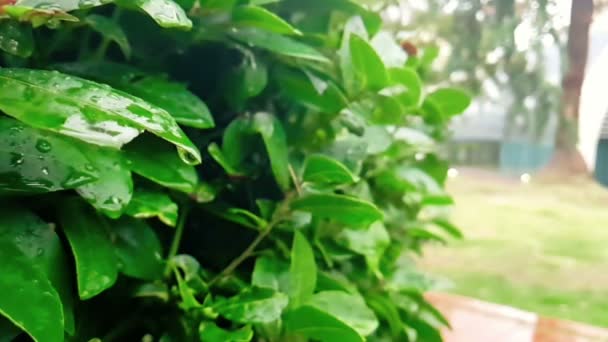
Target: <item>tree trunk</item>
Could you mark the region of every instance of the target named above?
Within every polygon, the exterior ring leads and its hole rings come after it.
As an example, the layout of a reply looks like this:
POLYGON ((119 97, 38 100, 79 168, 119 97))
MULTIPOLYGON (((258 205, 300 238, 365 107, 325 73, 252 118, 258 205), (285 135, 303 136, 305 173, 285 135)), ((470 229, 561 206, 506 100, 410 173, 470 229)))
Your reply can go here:
POLYGON ((576 146, 578 138, 578 125, 581 90, 584 78, 588 55, 590 26, 593 18, 594 6, 593 0, 572 0, 571 15, 568 38, 568 70, 562 82, 563 91, 560 120, 556 140, 556 153, 549 167, 553 171, 569 174, 573 173, 578 174, 588 172, 583 159, 576 146))

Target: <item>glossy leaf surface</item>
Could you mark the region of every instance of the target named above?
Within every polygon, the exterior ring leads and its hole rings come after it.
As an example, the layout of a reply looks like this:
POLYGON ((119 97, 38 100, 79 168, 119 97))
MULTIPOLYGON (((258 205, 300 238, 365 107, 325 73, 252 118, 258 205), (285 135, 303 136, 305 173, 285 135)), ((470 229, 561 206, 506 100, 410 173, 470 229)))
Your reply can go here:
POLYGON ((60 210, 60 218, 61 226, 71 247, 74 256, 76 268, 78 291, 80 298, 84 300, 94 297, 113 285, 117 277, 117 262, 112 244, 106 230, 107 222, 95 212, 76 199, 62 202, 60 210))
POLYGON ((161 258, 162 251, 160 242, 154 231, 143 221, 125 217, 113 222, 112 221, 111 236, 119 262, 121 272, 126 275, 137 278, 147 280, 153 280, 160 279, 162 275, 164 264, 161 258))
POLYGON ((327 218, 358 228, 366 228, 372 223, 383 218, 382 212, 372 203, 348 196, 332 194, 312 194, 295 200, 292 204, 292 208, 308 212, 320 218, 327 218))
POLYGON ((262 289, 254 288, 246 290, 235 296, 225 299, 216 300, 212 308, 215 311, 226 318, 233 321, 246 324, 249 323, 266 323, 274 321, 280 317, 283 310, 287 305, 288 301, 287 295, 268 289, 262 289))
POLYGON ((54 71, 2 68, 0 72, 0 109, 23 122, 42 129, 50 130, 95 144, 118 148, 139 135, 142 130, 146 130, 176 145, 185 161, 192 163, 200 163, 200 154, 194 145, 177 125, 174 119, 164 110, 133 96, 100 84, 54 71))
POLYGON ((304 181, 322 185, 338 185, 349 184, 355 182, 357 178, 354 176, 348 168, 339 162, 327 156, 321 155, 313 155, 307 158, 304 170, 303 177, 304 181))
POLYGON ((134 195, 126 209, 126 213, 132 217, 144 219, 155 217, 167 225, 174 227, 176 226, 178 215, 178 207, 167 194, 163 193, 144 190, 139 190, 134 195))

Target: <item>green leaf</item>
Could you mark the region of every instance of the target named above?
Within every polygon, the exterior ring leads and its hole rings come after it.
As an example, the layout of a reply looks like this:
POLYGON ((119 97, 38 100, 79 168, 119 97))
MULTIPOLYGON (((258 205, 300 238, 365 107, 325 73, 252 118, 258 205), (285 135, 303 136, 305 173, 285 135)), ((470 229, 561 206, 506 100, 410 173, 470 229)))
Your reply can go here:
POLYGON ((247 289, 235 296, 225 299, 217 299, 213 305, 212 309, 227 319, 236 322, 245 324, 254 323, 268 323, 279 319, 283 310, 287 306, 288 300, 287 295, 268 289, 251 288, 253 289, 247 289))
POLYGON ((80 149, 81 143, 72 139, 30 127, 10 118, 2 117, 0 121, 0 192, 12 191, 23 192, 46 192, 76 188, 96 180, 99 176, 97 171, 80 149))
POLYGON ((383 62, 370 44, 358 35, 351 35, 350 40, 350 49, 353 67, 354 67, 356 72, 360 74, 365 83, 366 87, 372 90, 380 90, 386 86, 388 82, 388 75, 383 62))
POLYGON ((449 117, 460 114, 465 111, 471 102, 471 97, 465 92, 459 89, 451 88, 443 88, 433 92, 426 97, 425 101, 429 101, 437 106, 443 115, 449 117))
POLYGON ((381 222, 375 222, 366 230, 362 230, 344 229, 340 234, 339 238, 342 242, 344 246, 353 251, 364 256, 369 268, 378 275, 381 276, 379 268, 380 260, 385 251, 388 247, 390 243, 390 237, 384 226, 381 222))
MULTIPOLYGON (((51 27, 57 27, 63 21, 76 22, 80 20, 76 17, 65 12, 78 8, 78 5, 73 3, 76 1, 63 1, 57 5, 60 6, 53 8, 48 8, 48 4, 42 0, 23 0, 17 5, 7 5, 2 8, 4 13, 17 20, 23 22, 30 22, 35 29, 45 24, 51 27)), ((98 2, 96 1, 91 1, 95 3, 90 6, 96 6, 98 2)))
POLYGON ((195 168, 182 162, 167 144, 160 140, 148 135, 144 135, 126 146, 125 151, 126 158, 129 160, 132 171, 163 186, 183 192, 192 193, 195 189, 198 182, 198 177, 195 168))
POLYGON ((201 162, 200 153, 167 112, 140 99, 101 84, 53 71, 35 70, 12 68, 2 68, 0 72, 0 110, 34 127, 53 131, 99 145, 119 148, 140 134, 141 130, 146 130, 176 145, 184 161, 195 164, 201 162))
POLYGON ((34 40, 31 27, 25 25, 11 20, 0 20, 0 49, 10 54, 21 57, 26 58, 31 56, 34 50, 34 40))
POLYGON ((297 307, 306 302, 311 297, 314 292, 316 285, 317 267, 315 262, 314 253, 312 248, 303 234, 295 230, 293 244, 291 252, 291 262, 289 274, 289 302, 291 307, 297 307))
POLYGON ((306 305, 286 313, 284 320, 287 331, 294 333, 323 342, 333 342, 337 341, 346 342, 365 342, 364 338, 360 335, 354 329, 330 314, 312 306, 306 305))
POLYGON ((245 172, 237 170, 237 166, 230 164, 232 163, 216 143, 211 143, 208 147, 208 151, 210 155, 222 168, 228 175, 237 177, 242 176, 245 172))
POLYGON ((27 258, 32 266, 44 274, 60 297, 62 303, 64 322, 66 332, 73 334, 75 330, 74 315, 73 311, 74 301, 72 293, 72 280, 67 258, 60 240, 56 233, 53 225, 44 222, 30 211, 4 203, 0 211, 0 232, 1 240, 14 245, 27 258))
POLYGON ((356 198, 344 195, 330 194, 311 194, 293 201, 291 205, 292 209, 306 211, 319 218, 333 219, 333 220, 355 228, 366 228, 374 222, 382 219, 384 214, 372 203, 356 198))
POLYGON ((120 264, 120 271, 124 274, 136 278, 146 280, 156 280, 162 278, 164 264, 161 258, 162 253, 161 244, 154 231, 143 221, 125 217, 111 223, 111 234, 115 249, 116 254, 120 264))
POLYGON ((163 223, 172 227, 175 227, 178 219, 178 207, 176 203, 174 203, 168 195, 164 193, 146 190, 140 190, 135 192, 134 196, 126 209, 126 213, 131 216, 136 218, 145 219, 154 217, 158 217, 163 223))
POLYGON ((224 86, 224 95, 229 104, 234 108, 239 111, 244 109, 246 101, 259 95, 266 87, 268 83, 268 70, 265 63, 252 55, 246 56, 241 64, 231 69, 226 76, 224 86))
POLYGON ((104 39, 114 42, 119 46, 122 52, 127 59, 130 58, 131 52, 131 47, 125 33, 118 23, 107 17, 99 15, 93 14, 86 17, 84 21, 95 31, 102 35, 104 39))
POLYGON ((226 330, 219 327, 213 322, 201 322, 199 327, 199 331, 200 341, 205 342, 249 342, 253 337, 253 330, 248 325, 236 330, 226 330))
POLYGON ((117 278, 117 262, 113 247, 106 230, 107 221, 75 198, 61 203, 59 213, 61 226, 71 247, 75 260, 79 297, 84 300, 91 298, 102 292, 113 285, 117 278))
POLYGON ((11 242, 0 238, 0 260, 2 260, 2 281, 0 281, 0 290, 3 294, 0 298, 0 315, 6 317, 14 324, 23 330, 36 342, 60 342, 64 341, 62 304, 58 295, 45 275, 31 263, 31 258, 25 255, 11 242))
POLYGON ((453 237, 459 239, 465 238, 464 237, 461 231, 453 224, 447 220, 445 219, 438 218, 433 220, 432 223, 439 227, 449 234, 453 237))
POLYGON ((378 326, 378 322, 373 312, 366 305, 365 301, 359 296, 340 291, 325 291, 315 294, 305 305, 314 307, 335 317, 357 331, 360 335, 365 336, 369 335, 374 332, 378 326))
POLYGON ((131 200, 133 192, 133 182, 131 177, 131 173, 123 154, 119 151, 96 147, 86 144, 82 144, 81 149, 93 162, 94 167, 99 171, 99 177, 96 181, 81 186, 76 189, 80 196, 82 197, 103 213, 112 218, 117 218, 122 214, 131 200))
POLYGON ((230 34, 233 38, 244 43, 268 50, 277 54, 283 55, 291 57, 326 63, 330 61, 325 56, 313 48, 305 44, 284 36, 275 33, 253 28, 240 28, 231 31, 230 34))
POLYGON ((306 74, 299 72, 291 71, 287 69, 281 69, 281 71, 274 74, 274 76, 279 84, 281 91, 288 97, 299 104, 324 113, 333 114, 338 112, 347 105, 347 100, 345 96, 333 81, 324 81, 322 89, 317 89, 306 74))
POLYGON ((183 8, 180 7, 177 3, 172 0, 135 0, 133 4, 146 13, 160 26, 164 28, 174 28, 188 30, 192 29, 192 21, 187 16, 183 8))
POLYGON ((392 68, 388 70, 390 77, 391 83, 401 85, 406 87, 407 91, 406 95, 400 98, 403 104, 407 106, 419 106, 421 101, 422 93, 422 82, 419 76, 416 71, 410 68, 392 68))
POLYGON ((65 63, 54 65, 54 68, 64 72, 100 82, 109 84, 118 89, 139 97, 166 110, 180 124, 203 129, 214 127, 214 121, 205 103, 189 91, 185 85, 169 80, 163 75, 152 74, 129 65, 105 61, 98 62, 87 62, 65 63))
POLYGON ((261 135, 265 145, 270 161, 273 174, 280 187, 285 190, 290 187, 290 180, 288 154, 287 139, 281 122, 273 115, 261 112, 254 115, 252 123, 253 129, 261 135))
POLYGON ((239 26, 246 26, 258 28, 279 34, 296 35, 300 35, 301 33, 287 22, 275 14, 262 7, 248 5, 250 6, 239 6, 233 9, 232 14, 232 22, 239 26))
POLYGON ((307 182, 313 183, 318 185, 331 186, 350 184, 357 181, 357 177, 351 173, 349 169, 341 163, 330 157, 323 155, 315 154, 317 155, 312 155, 307 158, 302 179, 307 182))
POLYGON ((287 293, 289 289, 289 283, 290 279, 289 266, 287 263, 283 262, 275 257, 262 256, 257 258, 252 275, 251 285, 261 288, 268 288, 277 291, 287 293))
POLYGON ((220 10, 224 10, 228 11, 230 10, 234 7, 237 2, 237 0, 200 0, 200 4, 201 8, 205 9, 220 10))

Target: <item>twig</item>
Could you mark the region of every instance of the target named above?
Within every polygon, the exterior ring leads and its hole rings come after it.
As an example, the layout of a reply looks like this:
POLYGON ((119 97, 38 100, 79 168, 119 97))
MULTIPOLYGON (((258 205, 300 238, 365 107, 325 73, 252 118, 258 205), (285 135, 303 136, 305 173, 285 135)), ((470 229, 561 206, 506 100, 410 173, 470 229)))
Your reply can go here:
POLYGON ((165 277, 171 276, 171 265, 170 261, 177 253, 179 249, 180 243, 182 238, 185 225, 185 222, 190 210, 190 206, 187 204, 182 205, 182 212, 179 218, 178 225, 177 225, 175 234, 167 256, 167 262, 164 273, 165 277))
POLYGON ((302 194, 302 190, 297 176, 291 164, 288 164, 288 169, 293 182, 296 189, 297 194, 300 195, 302 194))

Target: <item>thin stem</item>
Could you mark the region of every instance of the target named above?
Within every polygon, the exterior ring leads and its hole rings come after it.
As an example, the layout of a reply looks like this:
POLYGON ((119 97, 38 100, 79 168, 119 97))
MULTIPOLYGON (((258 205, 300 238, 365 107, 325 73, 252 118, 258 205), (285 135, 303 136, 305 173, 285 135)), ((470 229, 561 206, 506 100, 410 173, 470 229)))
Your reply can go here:
POLYGON ((282 215, 277 215, 258 235, 247 248, 226 267, 216 276, 209 282, 209 287, 210 287, 217 282, 235 270, 248 258, 252 255, 259 244, 268 236, 275 226, 279 224, 282 220, 282 215))
POLYGON ((177 225, 175 234, 167 256, 167 262, 164 273, 166 278, 171 275, 171 265, 170 261, 178 252, 182 237, 185 225, 185 222, 190 210, 190 206, 188 204, 184 204, 182 208, 182 212, 179 218, 178 225, 177 225))
POLYGON ((294 169, 293 168, 291 164, 288 164, 288 168, 292 181, 293 182, 296 189, 297 194, 300 195, 302 194, 302 190, 300 184, 300 183, 294 169))

